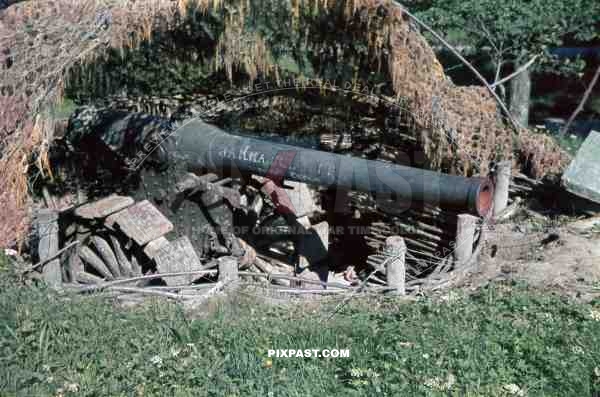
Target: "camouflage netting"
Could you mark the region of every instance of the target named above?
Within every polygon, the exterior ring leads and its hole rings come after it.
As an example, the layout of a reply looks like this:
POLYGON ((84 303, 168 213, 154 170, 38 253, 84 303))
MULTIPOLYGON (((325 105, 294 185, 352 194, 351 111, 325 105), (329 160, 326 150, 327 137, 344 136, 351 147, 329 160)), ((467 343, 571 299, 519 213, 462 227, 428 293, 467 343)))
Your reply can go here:
POLYGON ((1 205, 0 247, 10 245, 22 239, 26 231, 31 169, 35 168, 42 177, 52 177, 47 151, 53 138, 56 109, 69 87, 91 76, 95 87, 102 86, 105 91, 118 92, 124 89, 118 77, 109 73, 112 69, 119 73, 131 66, 140 86, 157 89, 166 81, 192 82, 209 86, 217 92, 222 86, 215 81, 228 80, 231 84, 263 79, 280 80, 291 76, 349 81, 358 86, 383 86, 376 94, 400 98, 410 118, 414 133, 422 143, 430 168, 468 175, 486 173, 489 162, 498 158, 511 158, 535 177, 561 172, 567 158, 550 139, 525 130, 515 134, 505 124, 492 97, 482 87, 456 87, 446 76, 430 46, 397 6, 387 0, 290 0, 77 0, 33 0, 16 4, 0 12, 0 132, 2 156, 0 163, 1 205), (144 59, 136 65, 130 54, 145 47, 144 59), (162 54, 163 58, 149 56, 148 49, 162 54), (140 70, 152 76, 149 80, 142 80, 140 70), (174 56, 175 45, 184 49, 174 56))

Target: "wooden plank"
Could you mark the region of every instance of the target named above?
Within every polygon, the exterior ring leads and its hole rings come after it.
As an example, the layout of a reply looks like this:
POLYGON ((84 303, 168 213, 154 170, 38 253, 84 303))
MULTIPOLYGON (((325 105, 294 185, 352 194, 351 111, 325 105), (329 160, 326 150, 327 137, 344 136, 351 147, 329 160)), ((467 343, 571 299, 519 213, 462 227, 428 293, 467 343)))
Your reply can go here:
POLYGON ((114 277, 117 278, 121 275, 118 262, 116 257, 108 242, 99 236, 96 235, 91 237, 91 240, 96 248, 97 251, 100 255, 106 266, 107 266, 114 277))
POLYGON ((114 277, 108 268, 100 258, 89 248, 89 247, 85 246, 80 248, 79 253, 80 258, 91 267, 98 272, 97 273, 108 280, 113 280, 114 277))
POLYGON ((129 277, 135 275, 133 271, 133 267, 131 263, 127 258, 123 250, 119 241, 115 236, 111 235, 110 238, 113 249, 119 265, 121 274, 129 277))
POLYGON ((406 271, 405 260, 405 256, 407 249, 403 239, 399 236, 391 236, 386 239, 384 250, 387 258, 395 258, 392 260, 388 260, 386 267, 386 274, 388 286, 394 288, 393 293, 399 295, 406 295, 405 284, 406 271))
POLYGON ((104 218, 114 213, 122 210, 134 204, 134 199, 130 197, 116 195, 112 195, 100 200, 78 207, 75 211, 75 215, 81 218, 88 219, 95 219, 104 218))
POLYGON ((168 233, 173 230, 173 224, 157 209, 147 199, 110 216, 106 219, 105 223, 109 228, 121 230, 126 236, 134 240, 138 245, 142 246, 168 233))
MULTIPOLYGON (((38 211, 36 218, 36 227, 38 238, 38 254, 40 262, 44 261, 55 256, 59 249, 59 238, 58 211, 47 209, 43 209, 38 211)), ((62 273, 60 264, 60 260, 56 258, 45 264, 42 271, 45 282, 52 287, 58 287, 62 285, 62 273)))
POLYGON ((218 280, 226 285, 235 284, 239 280, 238 265, 238 260, 234 257, 228 256, 218 258, 218 267, 219 273, 218 280))

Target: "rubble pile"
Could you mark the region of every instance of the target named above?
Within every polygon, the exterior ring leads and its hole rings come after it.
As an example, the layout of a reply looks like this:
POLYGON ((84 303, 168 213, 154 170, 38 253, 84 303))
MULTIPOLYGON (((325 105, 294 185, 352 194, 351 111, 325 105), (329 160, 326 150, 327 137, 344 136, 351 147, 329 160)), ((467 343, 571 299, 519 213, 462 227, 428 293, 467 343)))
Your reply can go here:
POLYGON ((175 185, 171 192, 137 201, 133 197, 114 194, 79 205, 72 205, 60 210, 45 208, 38 211, 35 221, 37 240, 35 255, 40 261, 31 276, 41 278, 54 287, 91 286, 117 290, 135 295, 146 289, 155 294, 157 288, 178 293, 173 296, 193 298, 207 292, 200 289, 191 295, 189 288, 225 280, 239 284, 238 278, 252 282, 268 283, 292 289, 349 288, 356 279, 333 273, 320 266, 328 256, 329 226, 326 221, 311 224, 310 218, 322 211, 315 201, 314 192, 307 185, 293 182, 283 187, 275 186, 269 179, 255 177, 243 184, 230 178, 222 178, 212 173, 201 175, 186 173, 175 185), (192 231, 186 226, 190 220, 176 214, 184 205, 195 206, 206 218, 190 221, 202 223, 192 231), (273 200, 284 195, 290 199, 295 213, 282 216, 273 200), (175 214, 171 220, 164 213, 175 214))
POLYGON ((40 261, 31 275, 57 288, 77 288, 81 291, 109 290, 125 301, 137 300, 147 294, 194 302, 225 288, 235 288, 241 285, 261 285, 293 295, 342 293, 350 290, 399 291, 416 291, 427 275, 451 270, 453 263, 450 248, 455 237, 447 228, 456 228, 456 214, 429 206, 419 209, 413 208, 394 214, 391 209, 358 192, 346 192, 346 212, 331 211, 330 202, 341 199, 328 191, 319 191, 303 183, 287 181, 277 184, 267 178, 254 175, 247 179, 220 176, 214 173, 182 173, 176 183, 168 185, 156 178, 169 178, 150 169, 141 173, 140 189, 129 196, 114 194, 57 210, 46 208, 38 211, 35 224, 38 237, 35 254, 40 261), (401 256, 390 255, 389 242, 400 235, 402 241, 401 256), (388 262, 399 260, 403 270, 390 276, 388 262), (389 277, 400 280, 399 288, 390 284, 389 277))

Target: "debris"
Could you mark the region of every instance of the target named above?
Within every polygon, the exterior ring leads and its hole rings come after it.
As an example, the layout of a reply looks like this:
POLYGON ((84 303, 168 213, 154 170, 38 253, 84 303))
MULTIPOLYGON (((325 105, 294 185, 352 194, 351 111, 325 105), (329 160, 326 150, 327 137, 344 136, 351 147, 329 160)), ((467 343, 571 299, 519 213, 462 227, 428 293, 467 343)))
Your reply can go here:
MULTIPOLYGON (((271 275, 276 273, 276 268, 271 264, 267 261, 257 257, 254 263, 255 266, 268 276, 268 279, 270 279, 271 275)), ((279 285, 289 287, 290 285, 290 280, 274 279, 273 278, 272 282, 279 285)))
POLYGON ((348 281, 350 280, 345 277, 345 275, 347 271, 342 272, 344 273, 340 273, 336 274, 332 272, 330 274, 328 278, 328 281, 334 283, 340 284, 349 287, 353 286, 358 284, 359 279, 357 278, 353 281, 348 281))
POLYGON ((562 178, 562 183, 568 191, 576 195, 596 203, 600 203, 600 132, 592 131, 582 145, 577 154, 565 172, 562 178))
POLYGON ((46 209, 42 209, 38 211, 35 221, 35 226, 38 238, 38 255, 41 263, 44 263, 43 274, 45 282, 50 286, 57 287, 62 284, 62 273, 59 259, 56 259, 59 251, 59 237, 58 214, 55 210, 46 209))
POLYGON ((256 194, 252 202, 249 206, 249 213, 251 213, 257 220, 260 215, 261 215, 264 204, 264 200, 260 194, 256 194))
POLYGON ((240 246, 243 251, 243 256, 239 260, 239 269, 246 269, 254 263, 256 259, 256 252, 253 247, 252 247, 242 239, 238 238, 237 241, 239 242, 240 246))
MULTIPOLYGON (((159 273, 191 272, 202 269, 202 265, 188 237, 184 236, 163 246, 158 254, 154 259, 159 273)), ((194 279, 194 275, 187 275, 165 279, 166 285, 183 285, 190 284, 194 279)))
POLYGON ((299 244, 298 245, 298 253, 306 258, 311 265, 316 263, 326 258, 328 254, 329 238, 329 224, 325 221, 312 226, 305 234, 301 235, 299 244))
POLYGON ((517 214, 521 208, 522 201, 521 197, 516 196, 512 204, 507 207, 501 212, 496 215, 496 221, 502 221, 507 220, 511 218, 517 214))
POLYGON ((118 262, 116 257, 107 241, 100 237, 96 235, 91 237, 91 240, 106 265, 114 277, 117 278, 121 275, 118 262))
POLYGON ((133 275, 142 275, 142 269, 137 260, 135 256, 132 256, 131 261, 133 275))
POLYGON ((521 210, 531 218, 535 219, 542 222, 547 221, 548 218, 538 212, 528 208, 523 208, 523 210, 521 210))
POLYGON ((349 282, 353 285, 359 281, 359 279, 356 273, 354 266, 349 266, 343 273, 343 279, 349 282))
POLYGON ((56 211, 57 207, 55 200, 49 192, 48 189, 45 185, 42 189, 42 194, 44 198, 47 207, 56 211))
POLYGON ((75 209, 75 215, 84 219, 99 219, 104 218, 114 213, 122 210, 134 204, 133 198, 124 196, 112 195, 95 202, 83 205, 75 209))
MULTIPOLYGON (((69 244, 61 249, 57 251, 52 255, 34 265, 31 266, 23 271, 22 274, 32 271, 56 259, 65 252, 79 243, 79 241, 74 241, 69 244)), ((16 251, 7 249, 4 251, 14 251, 14 255, 9 255, 7 252, 6 254, 10 256, 17 256, 18 254, 16 251)))
POLYGON ((352 146, 352 136, 348 133, 324 133, 320 135, 320 146, 324 149, 331 151, 346 150, 350 149, 352 146))
POLYGON ((89 265, 100 274, 100 275, 108 280, 113 280, 114 277, 108 268, 100 258, 87 246, 84 246, 79 249, 79 255, 83 261, 89 265))
POLYGON ((176 300, 181 300, 185 297, 179 294, 145 288, 134 287, 122 286, 111 286, 106 289, 120 292, 133 293, 145 295, 150 295, 168 298, 176 300))
POLYGON ((191 192, 196 189, 202 188, 204 186, 208 183, 218 180, 218 175, 211 173, 199 176, 193 173, 188 173, 175 185, 175 190, 177 194, 186 194, 191 192))
POLYGON ((121 274, 125 276, 133 276, 137 274, 133 272, 133 267, 131 263, 127 258, 123 250, 119 241, 115 236, 111 235, 110 238, 113 249, 119 265, 121 274))
POLYGON ((292 181, 286 181, 284 184, 285 191, 289 198, 293 207, 294 214, 298 217, 310 215, 317 211, 318 207, 315 202, 311 189, 304 183, 292 181))
POLYGON ((79 224, 77 228, 76 237, 76 239, 82 242, 86 241, 91 235, 91 230, 86 226, 82 224, 79 224))
POLYGON ((105 281, 91 286, 87 286, 79 288, 78 292, 85 292, 100 291, 112 286, 129 284, 133 282, 146 281, 157 279, 165 279, 173 277, 188 276, 186 275, 199 276, 214 275, 218 273, 217 270, 198 270, 200 271, 168 273, 151 274, 124 279, 109 281, 105 281))
POLYGON ((297 275, 298 279, 295 284, 298 287, 303 287, 303 284, 315 284, 314 281, 317 284, 327 283, 329 274, 326 268, 321 269, 317 269, 305 268, 297 275), (298 281, 300 279, 303 281, 298 281))
POLYGON ((228 256, 218 258, 219 281, 224 283, 226 285, 233 284, 237 282, 239 278, 238 269, 238 263, 237 258, 228 256))
POLYGON ((270 274, 274 272, 274 267, 267 261, 257 257, 255 260, 254 265, 261 271, 267 274, 270 274))
POLYGON ((227 183, 231 182, 228 178, 214 183, 206 183, 201 187, 196 190, 202 193, 201 199, 205 206, 209 207, 223 200, 227 201, 233 208, 241 208, 241 196, 238 189, 222 186, 227 183))
POLYGON ((134 240, 138 245, 143 246, 153 240, 165 235, 173 229, 173 224, 157 209, 147 200, 145 200, 109 216, 105 222, 106 226, 112 229, 118 228, 128 237, 134 240))
POLYGON ((166 238, 162 236, 154 240, 153 240, 146 245, 143 250, 144 253, 148 258, 152 259, 159 255, 169 244, 169 242, 166 238))
POLYGON ((78 282, 84 284, 99 284, 105 281, 101 278, 86 272, 81 271, 83 272, 80 272, 76 273, 74 279, 78 282))
POLYGON ((67 267, 68 271, 68 275, 71 282, 77 282, 77 276, 79 273, 84 272, 84 265, 81 259, 77 253, 73 253, 75 254, 70 255, 68 261, 67 267))

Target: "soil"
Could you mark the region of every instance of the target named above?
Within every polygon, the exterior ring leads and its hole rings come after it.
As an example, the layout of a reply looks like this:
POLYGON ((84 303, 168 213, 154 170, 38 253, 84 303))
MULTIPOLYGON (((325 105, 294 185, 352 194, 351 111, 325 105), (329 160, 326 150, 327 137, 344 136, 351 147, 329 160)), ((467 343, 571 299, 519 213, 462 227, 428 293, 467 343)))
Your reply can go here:
POLYGON ((486 246, 476 271, 468 276, 463 285, 469 289, 478 288, 494 280, 502 280, 524 282, 531 286, 588 301, 600 297, 600 233, 573 231, 568 224, 546 230, 536 231, 529 229, 530 224, 526 222, 513 222, 497 225, 488 231, 486 246))

